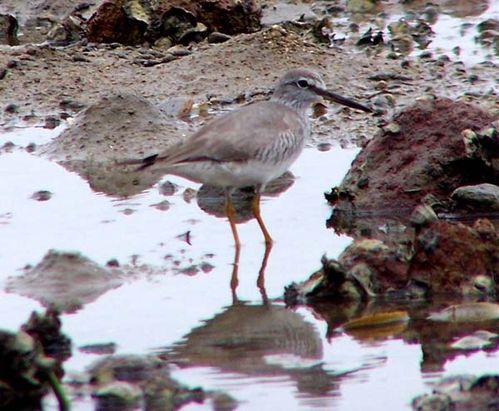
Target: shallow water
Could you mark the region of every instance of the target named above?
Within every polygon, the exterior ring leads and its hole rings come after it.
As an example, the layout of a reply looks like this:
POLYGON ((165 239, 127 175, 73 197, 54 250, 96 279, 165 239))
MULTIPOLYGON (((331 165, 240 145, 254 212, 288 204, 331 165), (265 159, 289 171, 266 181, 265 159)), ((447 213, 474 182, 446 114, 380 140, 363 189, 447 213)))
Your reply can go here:
MULTIPOLYGON (((173 204, 168 211, 162 211, 150 206, 164 199, 155 188, 126 201, 112 199, 92 191, 84 180, 56 164, 19 150, 0 155, 0 256, 0 284, 4 287, 7 277, 19 275, 25 264, 36 264, 49 249, 76 250, 102 265, 114 257, 122 264, 133 261, 150 267, 126 278, 123 285, 104 294, 75 313, 62 315, 63 330, 73 341, 73 356, 65 364, 67 378, 78 375, 100 355, 80 352, 77 348, 89 344, 116 342, 118 353, 136 353, 165 352, 191 364, 174 369, 173 377, 186 385, 226 391, 240 401, 239 410, 272 409, 399 410, 408 409, 412 397, 431 390, 431 385, 444 374, 497 372, 499 368, 498 350, 457 356, 437 370, 422 371, 422 350, 418 343, 407 343, 396 331, 377 338, 362 338, 330 330, 320 314, 306 308, 287 310, 279 300, 285 286, 294 281, 301 281, 319 267, 321 255, 336 257, 351 241, 348 237, 335 235, 325 224, 331 211, 322 194, 341 181, 358 150, 334 148, 324 153, 308 147, 291 170, 296 177, 294 184, 280 196, 263 198, 262 214, 275 240, 266 271, 265 288, 269 301, 263 305, 261 292, 256 283, 264 248, 261 234, 254 220, 237 225, 242 243, 236 304, 230 286, 234 248, 226 219, 212 217, 200 210, 195 201, 185 202, 182 196, 183 188, 198 186, 179 178, 168 179, 182 187, 169 201, 173 204), (203 262, 212 264, 211 271, 187 275, 180 270, 203 262), (41 202, 29 198, 37 190, 48 190, 54 194, 49 201, 41 202), (191 232, 191 244, 186 243, 182 234, 191 232)), ((28 298, 1 291, 0 296, 0 328, 14 330, 27 319, 32 310, 42 310, 40 304, 28 298)), ((61 130, 28 129, 2 135, 2 139, 23 146, 33 141, 46 142, 61 130)), ((74 410, 92 410, 94 405, 89 395, 74 401, 74 410)), ((189 404, 183 410, 206 410, 207 405, 189 404)), ((49 398, 47 409, 56 409, 54 400, 49 398)))

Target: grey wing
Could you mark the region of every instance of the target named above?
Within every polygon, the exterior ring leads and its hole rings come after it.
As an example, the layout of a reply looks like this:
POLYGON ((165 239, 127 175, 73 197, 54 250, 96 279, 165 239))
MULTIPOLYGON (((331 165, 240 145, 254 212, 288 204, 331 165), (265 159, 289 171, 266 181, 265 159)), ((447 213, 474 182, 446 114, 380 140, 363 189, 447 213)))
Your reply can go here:
POLYGON ((203 127, 184 142, 161 153, 155 157, 151 155, 150 160, 154 157, 154 163, 163 163, 163 165, 171 165, 204 160, 208 159, 221 162, 230 161, 239 161, 243 162, 255 157, 268 157, 277 151, 285 155, 286 148, 292 150, 299 142, 294 140, 301 140, 305 137, 307 129, 306 125, 297 113, 287 107, 270 102, 264 102, 250 105, 216 119, 203 127))

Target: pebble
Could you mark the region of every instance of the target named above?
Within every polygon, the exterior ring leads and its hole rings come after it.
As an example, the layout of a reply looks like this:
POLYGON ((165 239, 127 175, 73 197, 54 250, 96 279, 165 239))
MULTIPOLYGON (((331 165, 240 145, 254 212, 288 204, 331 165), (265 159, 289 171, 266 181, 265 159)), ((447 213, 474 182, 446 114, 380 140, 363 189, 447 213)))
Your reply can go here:
POLYGON ((31 199, 33 199, 37 201, 46 201, 50 200, 53 194, 50 191, 46 190, 40 190, 32 194, 31 199))
POLYGON ((209 34, 207 38, 208 43, 214 43, 212 44, 218 43, 222 43, 227 41, 231 39, 231 36, 223 33, 217 32, 213 32, 209 34))
POLYGON ((492 210, 499 210, 499 186, 488 183, 481 184, 470 186, 463 186, 458 188, 451 194, 451 198, 457 202, 484 206, 492 210))

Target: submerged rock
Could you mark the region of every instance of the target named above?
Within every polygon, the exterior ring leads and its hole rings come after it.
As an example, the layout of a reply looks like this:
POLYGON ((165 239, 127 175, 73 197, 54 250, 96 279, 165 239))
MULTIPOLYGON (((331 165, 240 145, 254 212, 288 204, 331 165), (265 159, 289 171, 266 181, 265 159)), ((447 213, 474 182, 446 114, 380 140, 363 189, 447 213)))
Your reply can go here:
POLYGON ((199 388, 189 389, 171 378, 168 363, 156 356, 116 355, 99 360, 90 366, 89 372, 91 385, 93 389, 93 395, 101 406, 113 406, 130 407, 136 404, 141 398, 146 409, 176 410, 191 402, 202 403, 212 395, 199 388))
POLYGON ((45 306, 53 306, 64 312, 71 312, 96 299, 107 291, 120 286, 122 282, 117 272, 104 269, 79 253, 61 252, 51 250, 45 256, 41 262, 34 267, 26 269, 25 273, 18 277, 12 277, 8 279, 6 288, 7 292, 17 293, 37 300, 45 306))
POLYGON ((484 375, 479 377, 473 376, 454 376, 445 378, 438 382, 433 388, 433 393, 423 395, 414 399, 412 403, 413 410, 422 411, 439 410, 443 411, 460 410, 491 410, 497 408, 497 399, 499 395, 499 375, 484 375))

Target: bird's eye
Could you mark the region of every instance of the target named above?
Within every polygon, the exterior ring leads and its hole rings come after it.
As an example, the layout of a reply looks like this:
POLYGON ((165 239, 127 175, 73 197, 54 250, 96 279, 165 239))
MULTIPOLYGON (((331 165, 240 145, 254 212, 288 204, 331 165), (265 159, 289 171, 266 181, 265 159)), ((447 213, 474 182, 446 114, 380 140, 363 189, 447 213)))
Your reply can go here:
POLYGON ((308 84, 307 80, 302 79, 302 80, 297 81, 297 85, 301 88, 307 88, 309 86, 309 82, 308 84))

